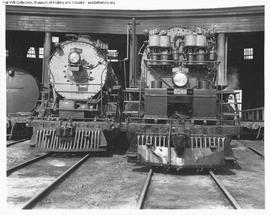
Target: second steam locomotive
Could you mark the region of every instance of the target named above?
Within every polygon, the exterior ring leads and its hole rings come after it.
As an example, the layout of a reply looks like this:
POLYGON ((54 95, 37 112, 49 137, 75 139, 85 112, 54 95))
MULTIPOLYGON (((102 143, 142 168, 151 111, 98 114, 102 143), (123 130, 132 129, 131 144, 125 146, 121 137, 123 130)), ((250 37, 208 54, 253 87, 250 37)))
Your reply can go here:
POLYGON ((147 32, 148 39, 145 43, 145 48, 141 60, 141 73, 137 88, 131 88, 124 91, 126 95, 124 114, 127 122, 123 125, 128 131, 128 138, 131 145, 128 156, 130 160, 135 160, 147 164, 161 166, 174 166, 180 168, 194 168, 220 166, 233 157, 230 145, 230 138, 236 135, 239 124, 239 116, 233 104, 228 104, 228 95, 236 96, 233 90, 224 90, 225 87, 218 86, 218 68, 220 63, 216 55, 216 37, 214 29, 205 29, 197 27, 193 29, 175 27, 168 30, 153 29, 147 32), (134 103, 139 105, 129 105, 134 103))

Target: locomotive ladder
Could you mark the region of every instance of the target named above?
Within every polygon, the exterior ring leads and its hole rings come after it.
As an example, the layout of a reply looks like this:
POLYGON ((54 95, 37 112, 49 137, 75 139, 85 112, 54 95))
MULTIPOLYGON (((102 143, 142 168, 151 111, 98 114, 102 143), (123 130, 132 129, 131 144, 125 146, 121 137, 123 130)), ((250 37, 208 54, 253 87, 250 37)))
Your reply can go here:
POLYGON ((128 115, 135 116, 139 116, 140 110, 140 106, 142 98, 142 90, 139 89, 141 88, 127 88, 123 91, 124 93, 124 108, 123 115, 128 116, 128 115), (129 105, 130 104, 137 104, 137 106, 136 110, 127 110, 129 109, 125 107, 129 105))
POLYGON ((119 106, 119 94, 120 86, 119 85, 113 86, 112 90, 109 92, 108 96, 108 100, 107 105, 108 103, 108 108, 106 112, 106 115, 109 116, 116 116, 117 112, 117 110, 114 111, 113 107, 114 105, 117 109, 121 108, 119 106))

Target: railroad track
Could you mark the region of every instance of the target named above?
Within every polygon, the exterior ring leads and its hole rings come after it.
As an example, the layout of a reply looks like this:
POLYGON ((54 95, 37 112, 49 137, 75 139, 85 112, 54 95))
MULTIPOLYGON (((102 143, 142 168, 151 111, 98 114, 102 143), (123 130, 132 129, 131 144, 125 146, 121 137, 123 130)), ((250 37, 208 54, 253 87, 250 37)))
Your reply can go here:
POLYGON ((246 146, 246 147, 256 154, 259 155, 263 160, 264 158, 264 154, 258 150, 253 147, 249 146, 246 146))
MULTIPOLYGON (((39 202, 46 196, 59 184, 66 178, 76 169, 90 157, 90 153, 86 154, 82 158, 77 161, 60 175, 57 177, 49 184, 30 199, 22 206, 22 209, 30 209, 34 208, 37 203, 39 202)), ((7 176, 9 176, 13 173, 22 169, 36 162, 40 161, 45 158, 51 155, 51 153, 47 153, 47 154, 39 156, 33 159, 27 161, 18 165, 7 170, 7 176)))
MULTIPOLYGON (((231 205, 234 209, 241 209, 240 205, 238 203, 229 192, 217 177, 213 172, 214 171, 208 171, 208 174, 222 192, 231 205)), ((144 208, 144 204, 147 198, 147 195, 149 187, 151 183, 152 177, 154 173, 153 174, 153 169, 151 168, 148 173, 142 190, 140 194, 139 199, 136 206, 136 209, 142 209, 144 208)), ((181 177, 180 175, 179 177, 181 177)))
POLYGON ((24 139, 23 139, 15 141, 8 142, 6 146, 9 147, 16 144, 29 140, 28 138, 24 139))
POLYGON ((13 172, 18 171, 18 170, 30 165, 31 164, 32 164, 44 158, 49 156, 50 154, 51 153, 47 153, 43 155, 42 155, 26 161, 15 166, 8 169, 7 170, 7 176, 11 175, 13 172))

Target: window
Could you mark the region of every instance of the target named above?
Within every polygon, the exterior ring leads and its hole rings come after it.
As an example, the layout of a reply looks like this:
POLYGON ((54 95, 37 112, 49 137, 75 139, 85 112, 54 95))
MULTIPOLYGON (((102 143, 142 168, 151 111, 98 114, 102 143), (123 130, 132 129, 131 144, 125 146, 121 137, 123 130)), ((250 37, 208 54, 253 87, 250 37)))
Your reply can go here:
POLYGON ((42 59, 44 56, 44 48, 43 47, 39 47, 39 59, 42 59))
POLYGON ((9 50, 6 50, 6 57, 9 57, 9 50))
POLYGON ((253 48, 244 48, 244 60, 252 60, 253 58, 253 48))
POLYGON ((27 56, 25 57, 30 58, 36 58, 35 48, 34 47, 30 47, 27 53, 27 56))
POLYGON ((52 43, 58 43, 59 41, 59 37, 55 36, 52 36, 52 43))

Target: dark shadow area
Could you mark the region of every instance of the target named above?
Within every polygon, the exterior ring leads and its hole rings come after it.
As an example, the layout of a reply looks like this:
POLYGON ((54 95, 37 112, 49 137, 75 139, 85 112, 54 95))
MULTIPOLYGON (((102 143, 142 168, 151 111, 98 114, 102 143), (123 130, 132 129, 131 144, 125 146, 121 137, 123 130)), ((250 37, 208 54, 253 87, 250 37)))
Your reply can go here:
POLYGON ((108 145, 108 153, 112 155, 113 154, 123 155, 126 154, 126 153, 129 148, 129 141, 128 141, 126 136, 126 132, 122 132, 118 129, 114 129, 116 130, 108 131, 110 130, 105 130, 103 131, 107 141, 108 145))
POLYGON ((244 32, 246 33, 232 33, 228 35, 228 76, 231 73, 236 73, 238 76, 238 89, 242 89, 242 109, 247 109, 260 107, 264 107, 264 32, 258 32, 250 33, 244 32))
POLYGON ((249 128, 242 127, 241 130, 241 139, 246 140, 263 140, 264 138, 264 128, 253 129, 249 129, 249 128))
MULTIPOLYGON (((233 167, 229 166, 222 167, 216 168, 199 168, 201 169, 196 168, 178 169, 174 167, 169 167, 163 166, 165 167, 152 167, 154 172, 157 173, 161 173, 161 174, 185 176, 192 175, 208 175, 210 170, 212 170, 215 174, 222 175, 235 175, 235 173, 230 170, 233 167)), ((132 169, 132 171, 137 172, 146 172, 146 173, 150 170, 151 166, 142 166, 138 167, 136 166, 140 166, 138 164, 134 166, 135 168, 132 169)), ((241 170, 241 168, 238 164, 235 164, 235 165, 240 167, 241 170)))
MULTIPOLYGON (((61 158, 76 158, 76 157, 80 158, 88 154, 88 152, 80 152, 76 153, 72 152, 53 152, 48 156, 52 157, 61 158)), ((90 152, 90 158, 93 157, 108 157, 108 154, 105 152, 90 152)))

